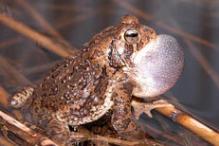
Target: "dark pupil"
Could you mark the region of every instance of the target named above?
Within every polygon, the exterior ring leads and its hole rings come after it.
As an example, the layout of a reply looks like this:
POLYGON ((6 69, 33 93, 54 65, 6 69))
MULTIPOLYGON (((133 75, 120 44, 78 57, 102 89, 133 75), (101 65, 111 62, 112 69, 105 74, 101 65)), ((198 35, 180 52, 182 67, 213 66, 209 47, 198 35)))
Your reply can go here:
POLYGON ((131 38, 136 37, 138 36, 138 33, 132 32, 131 33, 127 33, 126 36, 127 37, 133 37, 131 38))

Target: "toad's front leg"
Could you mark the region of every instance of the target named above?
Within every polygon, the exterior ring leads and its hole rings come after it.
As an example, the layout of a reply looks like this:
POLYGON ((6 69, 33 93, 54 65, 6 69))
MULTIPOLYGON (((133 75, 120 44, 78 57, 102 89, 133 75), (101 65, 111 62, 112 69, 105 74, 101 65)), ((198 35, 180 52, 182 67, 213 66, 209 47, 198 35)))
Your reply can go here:
POLYGON ((132 90, 131 86, 128 85, 128 83, 121 83, 116 86, 114 90, 113 97, 114 104, 113 107, 113 113, 111 121, 114 128, 121 137, 128 139, 132 138, 134 139, 138 138, 143 138, 144 136, 143 131, 140 130, 137 126, 134 120, 134 118, 131 111, 131 94, 132 90))

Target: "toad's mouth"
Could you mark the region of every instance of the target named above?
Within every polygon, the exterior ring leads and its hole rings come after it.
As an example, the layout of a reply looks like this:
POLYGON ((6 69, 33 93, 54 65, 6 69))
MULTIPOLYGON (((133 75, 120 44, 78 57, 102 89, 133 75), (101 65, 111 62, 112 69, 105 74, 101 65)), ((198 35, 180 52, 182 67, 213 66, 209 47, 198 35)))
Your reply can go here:
POLYGON ((133 91, 133 95, 139 97, 143 98, 146 97, 152 97, 160 95, 164 93, 174 86, 174 85, 178 79, 183 69, 184 61, 184 56, 183 52, 181 48, 177 42, 176 39, 168 35, 163 34, 157 36, 156 39, 152 40, 142 49, 134 54, 133 53, 132 59, 132 63, 133 61, 135 68, 134 66, 135 73, 133 77, 137 84, 133 91))

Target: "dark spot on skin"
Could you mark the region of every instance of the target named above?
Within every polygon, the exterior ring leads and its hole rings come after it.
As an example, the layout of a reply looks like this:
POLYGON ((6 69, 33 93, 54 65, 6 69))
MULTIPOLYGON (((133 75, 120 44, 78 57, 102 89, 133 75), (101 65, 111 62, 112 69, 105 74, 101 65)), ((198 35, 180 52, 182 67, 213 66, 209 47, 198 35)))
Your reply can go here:
POLYGON ((123 86, 124 91, 128 93, 126 94, 130 94, 130 96, 133 90, 133 86, 134 87, 132 83, 130 82, 126 82, 128 83, 124 83, 123 86))
POLYGON ((0 123, 0 129, 3 129, 4 125, 5 124, 0 123))
POLYGON ((69 130, 72 132, 78 132, 78 128, 79 127, 75 126, 68 125, 69 130))
POLYGON ((69 66, 69 64, 67 62, 64 66, 65 68, 69 66))

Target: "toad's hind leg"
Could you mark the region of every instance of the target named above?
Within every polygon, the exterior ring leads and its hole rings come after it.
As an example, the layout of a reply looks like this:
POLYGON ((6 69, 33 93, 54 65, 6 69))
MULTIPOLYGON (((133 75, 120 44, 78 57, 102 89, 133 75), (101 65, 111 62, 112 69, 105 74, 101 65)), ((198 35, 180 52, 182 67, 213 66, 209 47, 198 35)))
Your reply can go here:
POLYGON ((59 120, 58 122, 57 119, 53 119, 51 120, 50 120, 45 128, 47 135, 53 140, 58 143, 62 145, 67 145, 69 143, 68 139, 70 135, 70 130, 68 129, 68 125, 64 123, 61 124, 59 120))
POLYGON ((114 128, 120 136, 126 139, 137 139, 141 138, 140 139, 144 137, 143 131, 140 130, 137 126, 133 114, 132 116, 131 105, 131 90, 127 90, 125 89, 123 84, 119 84, 121 85, 117 86, 115 90, 114 89, 113 100, 114 100, 113 113, 111 121, 114 128))
POLYGON ((54 118, 47 123, 46 127, 44 127, 48 136, 53 140, 62 146, 78 146, 83 139, 84 138, 82 132, 82 127, 78 126, 76 127, 72 127, 67 124, 68 123, 62 122, 60 121, 55 118, 54 118), (71 129, 73 130, 70 130, 71 129))
POLYGON ((16 108, 20 108, 24 106, 27 100, 30 99, 34 91, 34 88, 30 87, 26 87, 16 93, 13 97, 12 95, 11 103, 10 103, 12 107, 16 108))

